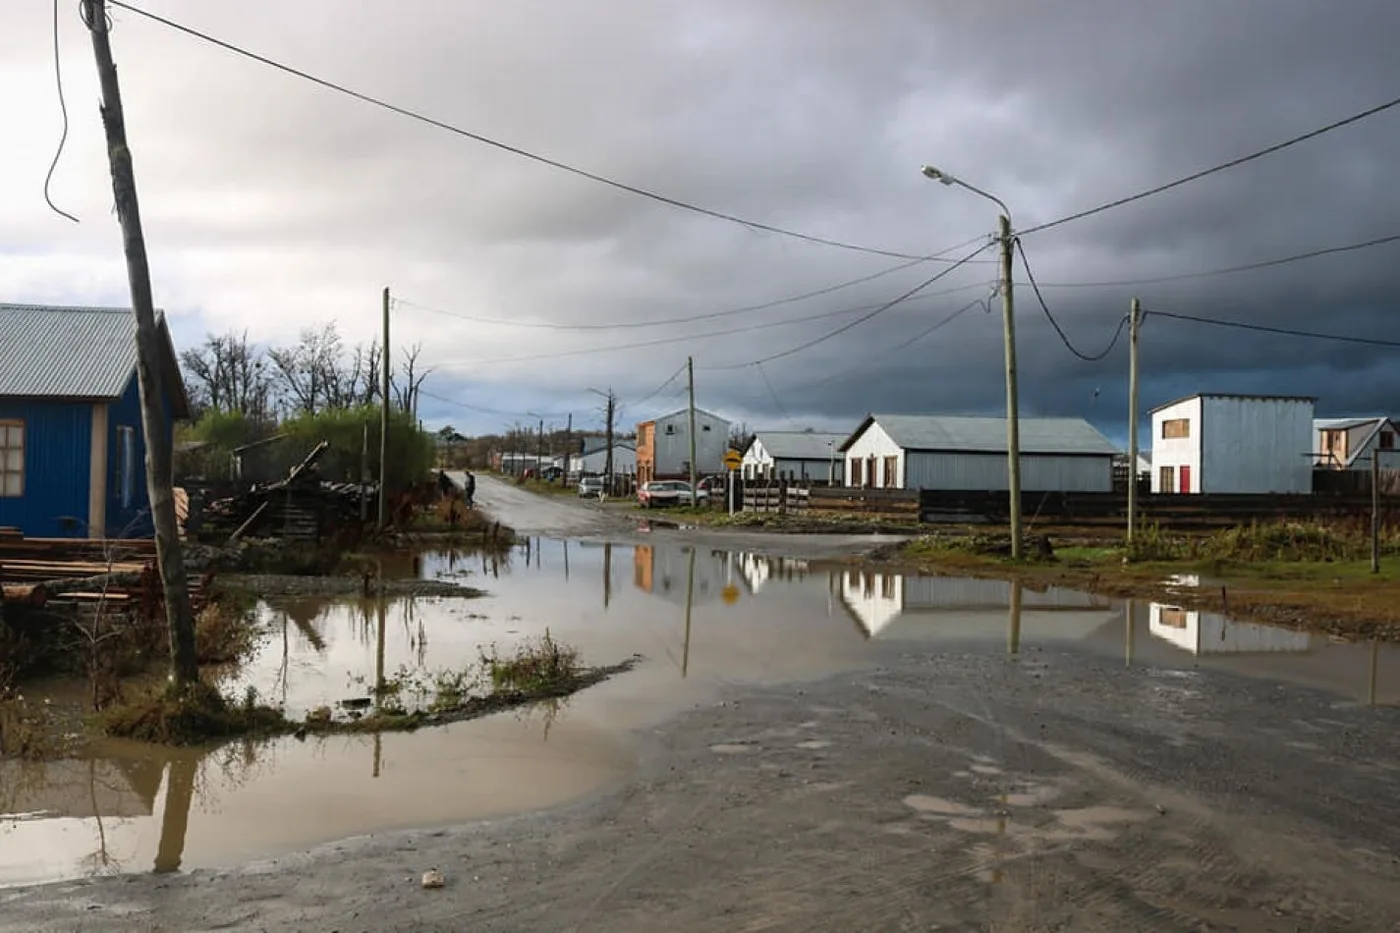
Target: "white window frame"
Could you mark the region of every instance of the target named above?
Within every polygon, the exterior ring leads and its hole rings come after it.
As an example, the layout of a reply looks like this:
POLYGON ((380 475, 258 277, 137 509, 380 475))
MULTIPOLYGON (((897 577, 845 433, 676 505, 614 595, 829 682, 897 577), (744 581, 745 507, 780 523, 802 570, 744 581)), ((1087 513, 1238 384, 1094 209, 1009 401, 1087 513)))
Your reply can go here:
POLYGON ((19 419, 0 419, 0 498, 23 498, 25 493, 25 477, 27 462, 27 433, 25 421, 19 419))
POLYGON ((117 467, 118 492, 121 508, 130 509, 135 498, 135 427, 120 424, 116 429, 118 462, 117 467))

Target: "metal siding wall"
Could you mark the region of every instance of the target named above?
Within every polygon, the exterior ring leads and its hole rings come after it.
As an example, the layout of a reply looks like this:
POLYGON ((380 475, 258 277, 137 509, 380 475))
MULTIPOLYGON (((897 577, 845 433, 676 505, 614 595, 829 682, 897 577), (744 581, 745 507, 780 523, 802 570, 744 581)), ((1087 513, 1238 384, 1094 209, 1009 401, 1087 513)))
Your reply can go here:
MULTIPOLYGON (((1008 487, 1006 455, 997 453, 934 453, 912 452, 906 456, 906 488, 969 491, 1005 491, 1008 487)), ((1022 454, 1022 492, 1112 492, 1112 456, 1067 456, 1036 454, 1022 454)))
MULTIPOLYGON (((123 396, 110 405, 108 420, 108 466, 107 536, 114 538, 150 537, 155 533, 150 516, 146 466, 146 446, 141 414, 138 382, 133 376, 123 396), (117 430, 120 425, 135 428, 134 485, 131 508, 123 508, 118 477, 121 449, 117 430)), ((172 436, 173 424, 167 417, 167 439, 172 436)))
POLYGON ((23 498, 0 498, 0 526, 18 527, 25 535, 36 537, 85 537, 88 502, 92 405, 88 402, 52 402, 41 400, 0 400, 0 418, 19 419, 25 423, 25 489, 23 498))
MULTIPOLYGON (((677 477, 688 471, 682 465, 690 458, 688 436, 689 418, 686 412, 676 416, 657 420, 655 438, 655 471, 657 477, 669 476, 677 477), (674 426, 674 434, 666 434, 667 425, 674 426)), ((696 418, 697 436, 696 443, 697 475, 723 472, 722 458, 728 447, 728 424, 719 419, 711 418, 697 411, 696 418), (709 431, 704 430, 706 425, 710 427, 709 431)))
MULTIPOLYGON (((1011 583, 1004 581, 976 578, 961 578, 926 576, 910 576, 904 578, 904 609, 921 608, 972 609, 1009 608, 1011 597, 1011 583)), ((1082 609, 1104 608, 1106 600, 1082 592, 1052 587, 1041 593, 1023 590, 1022 605, 1025 609, 1038 608, 1082 609)))
POLYGON ((1203 460, 1201 490, 1208 493, 1262 494, 1267 493, 1310 493, 1312 489, 1311 463, 1307 455, 1311 451, 1313 406, 1311 402, 1238 398, 1206 398, 1202 421, 1203 460))

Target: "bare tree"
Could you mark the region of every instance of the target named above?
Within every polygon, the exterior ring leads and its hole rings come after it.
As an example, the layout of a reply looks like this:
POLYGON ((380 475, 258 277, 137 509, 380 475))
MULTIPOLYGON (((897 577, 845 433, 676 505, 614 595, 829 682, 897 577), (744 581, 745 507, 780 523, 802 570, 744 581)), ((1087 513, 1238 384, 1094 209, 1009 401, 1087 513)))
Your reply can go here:
POLYGON ((419 358, 423 346, 419 343, 403 349, 404 361, 403 373, 404 377, 401 383, 392 386, 392 390, 396 396, 399 409, 410 414, 416 421, 418 406, 419 393, 422 384, 431 372, 432 368, 419 369, 419 358))
POLYGON ((272 362, 285 409, 311 415, 332 406, 331 401, 343 390, 344 378, 341 370, 342 342, 334 322, 317 329, 309 328, 302 331, 299 342, 291 347, 270 349, 268 355, 272 362))
POLYGON ((190 379, 197 406, 221 412, 236 413, 260 420, 266 419, 269 414, 272 391, 272 380, 264 353, 248 340, 247 333, 229 332, 222 335, 209 335, 202 345, 185 350, 181 355, 181 363, 190 379))
POLYGON ((730 448, 741 451, 747 451, 755 436, 746 421, 731 425, 729 437, 730 448))

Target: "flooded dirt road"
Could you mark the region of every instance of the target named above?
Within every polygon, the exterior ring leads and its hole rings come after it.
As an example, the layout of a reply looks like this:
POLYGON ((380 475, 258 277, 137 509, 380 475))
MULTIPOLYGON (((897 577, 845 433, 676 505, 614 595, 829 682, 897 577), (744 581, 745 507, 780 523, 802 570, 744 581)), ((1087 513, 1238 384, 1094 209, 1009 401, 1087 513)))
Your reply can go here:
POLYGON ((502 558, 438 552, 405 559, 398 572, 480 586, 482 600, 269 600, 262 608, 269 632, 256 657, 225 681, 300 710, 363 700, 380 677, 416 682, 547 630, 599 664, 642 653, 640 667, 559 704, 408 734, 233 746, 206 753, 104 745, 90 761, 0 766, 1 931, 232 930, 1009 930, 1198 931, 1393 930, 1400 898, 1400 651, 1385 645, 1349 644, 1149 603, 1121 604, 1070 591, 1031 592, 1002 581, 922 577, 700 545, 673 534, 614 542, 530 537, 502 558), (431 866, 446 874, 446 890, 423 891, 417 880, 431 866))

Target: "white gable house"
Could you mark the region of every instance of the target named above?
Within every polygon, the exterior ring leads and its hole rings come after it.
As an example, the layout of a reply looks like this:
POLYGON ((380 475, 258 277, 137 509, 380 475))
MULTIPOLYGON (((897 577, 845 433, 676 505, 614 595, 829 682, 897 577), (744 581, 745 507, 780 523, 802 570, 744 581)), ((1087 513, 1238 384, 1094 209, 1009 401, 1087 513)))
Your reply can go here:
POLYGON ((840 449, 846 434, 810 431, 759 431, 744 454, 741 469, 744 480, 803 480, 824 483, 839 483, 843 467, 840 449))
MULTIPOLYGON (((841 447, 848 487, 989 491, 1008 490, 1006 419, 995 417, 904 415, 869 415, 841 447)), ((1077 418, 1021 418, 1019 422, 1022 490, 1026 492, 1111 492, 1113 488, 1113 460, 1119 450, 1088 422, 1077 418)))
POLYGON ((1152 410, 1152 492, 1186 494, 1211 493, 1238 494, 1309 494, 1312 490, 1313 397, 1200 394, 1170 402, 1152 410))
POLYGON ((1334 470, 1369 470, 1372 456, 1378 451, 1382 451, 1380 465, 1382 469, 1400 469, 1400 447, 1396 446, 1400 430, 1392 419, 1385 417, 1315 419, 1313 423, 1314 435, 1313 459, 1316 468, 1334 470), (1397 451, 1389 455, 1384 451, 1397 451))

